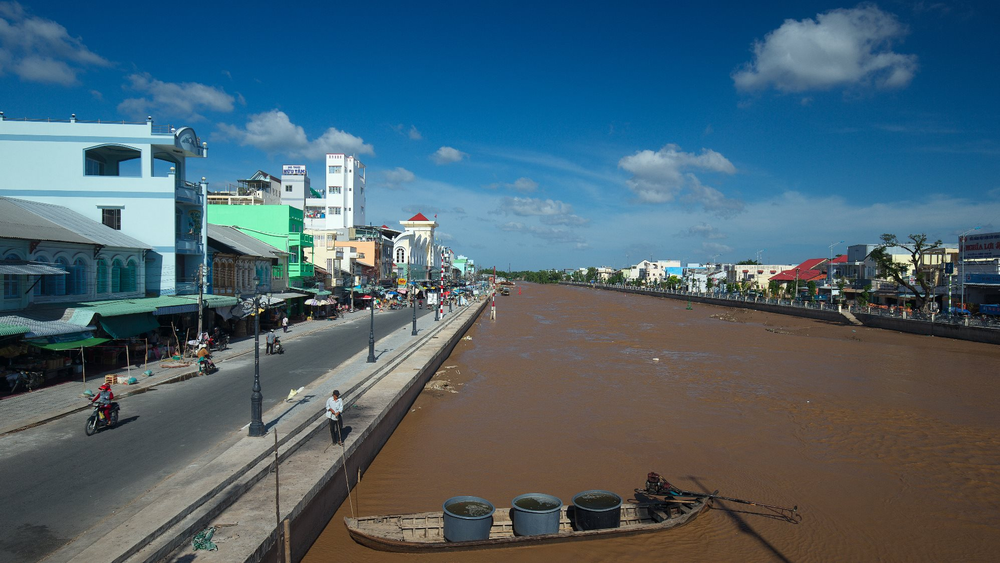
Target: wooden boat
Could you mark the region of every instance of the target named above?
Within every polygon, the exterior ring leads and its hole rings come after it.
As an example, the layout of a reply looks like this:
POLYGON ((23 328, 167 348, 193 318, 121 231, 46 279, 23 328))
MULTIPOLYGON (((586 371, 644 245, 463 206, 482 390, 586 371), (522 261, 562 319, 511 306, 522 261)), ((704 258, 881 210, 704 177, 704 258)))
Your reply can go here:
POLYGON ((574 506, 564 506, 561 511, 559 533, 518 537, 514 533, 509 509, 496 509, 489 539, 458 542, 445 541, 444 534, 443 511, 400 515, 374 516, 345 519, 345 523, 352 538, 359 543, 376 550, 397 552, 448 551, 468 550, 625 536, 667 530, 684 525, 694 520, 710 505, 711 499, 705 497, 677 498, 662 502, 655 501, 636 504, 621 504, 620 527, 576 532, 571 524, 574 506))

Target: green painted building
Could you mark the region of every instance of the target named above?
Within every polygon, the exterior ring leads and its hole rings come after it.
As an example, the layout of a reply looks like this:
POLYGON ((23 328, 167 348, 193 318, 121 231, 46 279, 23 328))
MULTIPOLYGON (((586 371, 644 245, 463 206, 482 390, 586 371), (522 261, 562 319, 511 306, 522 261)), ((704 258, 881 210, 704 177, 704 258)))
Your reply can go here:
POLYGON ((302 210, 288 205, 207 205, 208 223, 236 227, 242 232, 279 249, 289 253, 287 277, 291 287, 309 286, 314 275, 314 265, 305 261, 313 245, 313 236, 304 233, 304 215, 302 210))

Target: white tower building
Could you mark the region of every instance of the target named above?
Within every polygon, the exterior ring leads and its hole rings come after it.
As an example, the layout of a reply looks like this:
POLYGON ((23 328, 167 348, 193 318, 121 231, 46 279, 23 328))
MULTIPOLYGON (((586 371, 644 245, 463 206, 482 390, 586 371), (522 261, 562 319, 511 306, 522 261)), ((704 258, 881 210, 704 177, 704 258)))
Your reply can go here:
POLYGON ((308 199, 313 197, 311 186, 311 182, 307 174, 306 166, 302 165, 283 165, 281 181, 282 187, 281 197, 279 203, 291 206, 306 212, 308 199))
POLYGON ((316 219, 320 219, 319 215, 323 215, 324 222, 310 223, 310 213, 306 212, 306 229, 347 229, 351 227, 366 225, 365 165, 354 157, 339 153, 326 154, 326 181, 324 197, 313 200, 307 200, 307 212, 309 207, 316 207, 316 219))

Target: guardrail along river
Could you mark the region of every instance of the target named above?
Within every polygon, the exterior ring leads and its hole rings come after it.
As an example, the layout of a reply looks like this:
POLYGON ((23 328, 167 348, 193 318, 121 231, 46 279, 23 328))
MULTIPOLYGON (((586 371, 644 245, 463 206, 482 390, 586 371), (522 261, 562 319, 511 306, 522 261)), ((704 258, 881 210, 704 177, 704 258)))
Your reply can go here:
POLYGON ((1000 552, 1000 379, 998 346, 841 325, 767 313, 695 304, 691 310, 681 301, 562 286, 525 284, 520 295, 497 296, 497 321, 483 314, 428 386, 317 542, 304 561, 402 561, 413 556, 373 551, 352 542, 343 525, 344 516, 439 511, 444 500, 457 495, 483 496, 499 508, 525 492, 549 493, 569 504, 576 493, 597 488, 613 491, 628 499, 654 470, 679 487, 783 506, 798 505, 803 521, 793 525, 753 506, 721 502, 686 528, 632 537, 431 556, 427 560, 470 561, 611 561, 666 556, 675 561, 990 561, 1000 552))

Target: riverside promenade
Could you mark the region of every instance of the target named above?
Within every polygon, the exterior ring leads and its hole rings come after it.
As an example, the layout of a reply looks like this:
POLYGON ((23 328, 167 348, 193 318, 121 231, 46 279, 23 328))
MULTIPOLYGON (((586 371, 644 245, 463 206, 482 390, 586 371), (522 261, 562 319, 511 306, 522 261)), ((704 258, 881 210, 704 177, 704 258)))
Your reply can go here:
POLYGON ((989 344, 1000 344, 1000 328, 990 328, 958 323, 947 323, 938 321, 873 314, 860 309, 820 303, 814 306, 795 302, 789 299, 760 298, 743 295, 728 297, 720 297, 715 294, 657 289, 636 288, 618 285, 596 284, 573 282, 560 282, 561 285, 659 297, 720 306, 748 309, 844 324, 854 325, 920 335, 943 337, 989 344))
MULTIPOLYGON (((438 322, 429 314, 418 318, 416 337, 410 324, 378 339, 376 346, 380 352, 375 363, 367 363, 367 348, 315 379, 299 393, 264 413, 267 436, 260 438, 247 438, 245 427, 224 451, 214 451, 178 471, 47 557, 46 561, 194 561, 276 561, 280 549, 298 561, 347 495, 347 491, 372 460, 428 380, 488 304, 489 300, 455 308, 438 322), (322 406, 334 388, 340 389, 345 402, 345 447, 332 446, 322 406), (184 553, 197 533, 214 524, 217 528, 215 538, 220 550, 184 553), (274 457, 277 443, 280 478, 280 509, 276 512, 274 457)), ((349 322, 367 315, 352 315, 349 322)))

